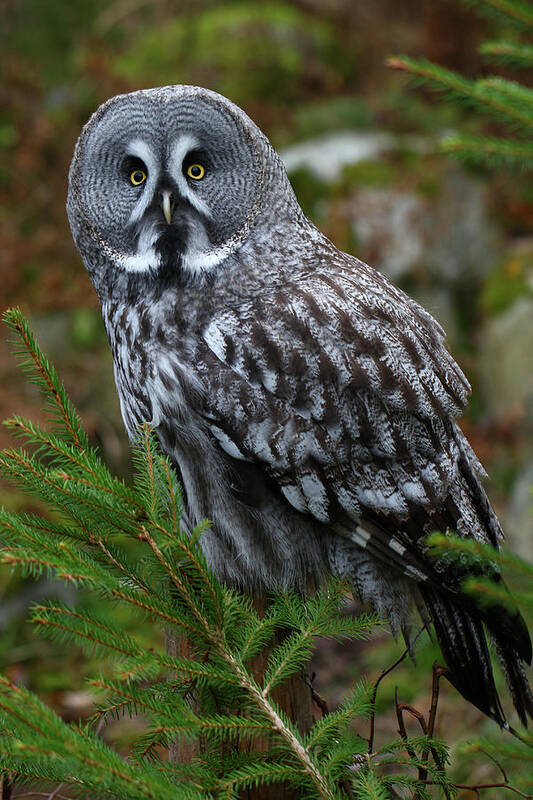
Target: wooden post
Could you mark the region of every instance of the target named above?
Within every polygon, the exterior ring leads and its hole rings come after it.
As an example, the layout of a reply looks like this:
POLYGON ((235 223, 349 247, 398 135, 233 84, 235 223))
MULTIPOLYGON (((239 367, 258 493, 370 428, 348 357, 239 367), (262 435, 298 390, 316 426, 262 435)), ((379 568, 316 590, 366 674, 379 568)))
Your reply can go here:
POLYGON ((6 773, 2 773, 0 776, 0 796, 1 800, 11 800, 12 796, 13 788, 12 777, 6 773))
MULTIPOLYGON (((304 674, 299 673, 292 676, 273 690, 272 698, 298 728, 301 733, 308 733, 314 721, 311 689, 304 679, 304 674)), ((239 795, 244 800, 270 800, 274 797, 278 800, 297 800, 301 793, 282 784, 261 786, 245 790, 239 795)), ((290 632, 283 629, 277 629, 271 646, 257 656, 252 663, 252 669, 256 680, 261 686, 266 668, 268 658, 273 648, 282 643, 290 632)), ((268 749, 268 741, 258 738, 245 743, 249 752, 265 753, 268 749)), ((266 610, 266 602, 264 596, 254 596, 253 601, 257 612, 262 617, 266 610)))
MULTIPOLYGON (((272 691, 272 698, 287 715, 302 733, 308 733, 314 721, 312 693, 302 674, 295 674, 272 691)), ((281 800, 297 800, 301 792, 279 784, 267 786, 245 790, 239 795, 244 800, 281 800)), ((197 751, 195 744, 178 738, 169 749, 169 761, 176 763, 190 763, 197 751)), ((252 662, 252 670, 258 683, 262 683, 268 657, 273 647, 283 642, 288 634, 286 630, 280 629, 276 631, 273 643, 270 648, 259 654, 252 662)), ((166 647, 168 655, 183 657, 192 656, 192 648, 186 639, 178 637, 172 632, 167 632, 166 647)), ((259 737, 240 745, 249 752, 263 753, 268 750, 268 741, 259 737)), ((266 606, 265 597, 253 597, 254 605, 260 615, 265 614, 266 606)))
MULTIPOLYGON (((292 676, 273 690, 272 698, 298 728, 301 733, 308 733, 314 721, 312 697, 310 688, 304 679, 304 674, 297 674, 292 676)), ((298 800, 302 793, 283 784, 275 784, 256 787, 242 791, 239 796, 244 800, 298 800)), ((261 683, 270 650, 259 655, 255 660, 253 669, 256 680, 261 683)), ((245 743, 249 752, 263 753, 268 750, 268 741, 258 738, 245 743)), ((276 632, 273 646, 280 644, 286 637, 287 633, 281 630, 276 632)))
MULTIPOLYGON (((193 758, 196 754, 196 743, 185 739, 185 737, 176 737, 169 748, 169 761, 172 763, 191 763, 193 758)), ((167 654, 174 657, 187 658, 192 658, 193 654, 193 650, 190 643, 186 638, 180 637, 173 631, 167 631, 165 637, 167 654)), ((191 705, 195 704, 191 698, 191 705)))

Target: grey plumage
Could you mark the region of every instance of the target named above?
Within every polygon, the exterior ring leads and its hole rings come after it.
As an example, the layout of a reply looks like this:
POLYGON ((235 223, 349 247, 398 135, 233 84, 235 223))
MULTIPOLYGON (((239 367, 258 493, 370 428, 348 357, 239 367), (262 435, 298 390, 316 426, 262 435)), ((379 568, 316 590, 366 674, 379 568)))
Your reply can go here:
POLYGON ((149 422, 180 472, 193 524, 208 516, 215 524, 201 542, 218 577, 246 589, 292 587, 305 590, 317 585, 329 571, 350 580, 356 591, 409 637, 410 614, 414 606, 433 619, 452 682, 472 702, 503 725, 504 717, 493 679, 483 626, 496 641, 521 720, 533 715, 533 699, 520 662, 531 661, 531 642, 520 614, 501 607, 486 612, 461 593, 459 567, 429 557, 422 539, 432 530, 450 531, 497 545, 501 529, 478 478, 484 473, 456 422, 470 393, 468 382, 444 346, 444 332, 429 314, 372 268, 338 250, 303 216, 280 160, 264 135, 240 109, 218 94, 196 87, 174 86, 113 97, 95 113, 80 135, 71 167, 67 209, 74 238, 98 293, 114 358, 116 382, 128 435, 133 439, 140 423, 149 422))

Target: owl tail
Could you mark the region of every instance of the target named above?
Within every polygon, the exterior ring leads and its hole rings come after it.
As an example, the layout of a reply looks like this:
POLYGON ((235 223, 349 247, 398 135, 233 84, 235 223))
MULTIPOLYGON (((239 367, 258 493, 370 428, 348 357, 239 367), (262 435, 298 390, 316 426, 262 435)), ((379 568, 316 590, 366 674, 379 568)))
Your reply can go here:
MULTIPOLYGON (((466 699, 502 726, 507 724, 495 684, 483 622, 476 614, 465 610, 454 600, 429 587, 423 587, 423 596, 434 626, 436 635, 448 668, 447 678, 466 699)), ((522 723, 526 726, 528 716, 533 720, 533 696, 522 666, 522 659, 530 639, 520 648, 522 655, 500 635, 490 630, 491 626, 487 619, 487 625, 499 656, 503 671, 516 709, 522 723)), ((522 618, 518 616, 519 628, 525 627, 522 618)))
POLYGON ((494 634, 491 634, 500 663, 503 672, 513 700, 514 705, 524 726, 527 726, 527 718, 533 719, 533 695, 521 661, 515 650, 509 648, 507 642, 503 642, 501 638, 494 634))

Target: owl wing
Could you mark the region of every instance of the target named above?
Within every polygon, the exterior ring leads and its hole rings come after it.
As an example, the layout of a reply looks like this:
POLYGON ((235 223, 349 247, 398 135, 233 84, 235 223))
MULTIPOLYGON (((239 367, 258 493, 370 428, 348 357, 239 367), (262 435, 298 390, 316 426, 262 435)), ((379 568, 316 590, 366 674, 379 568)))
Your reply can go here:
POLYGON ((502 605, 485 608, 460 591, 467 570, 429 558, 422 540, 432 529, 451 530, 497 545, 502 530, 476 475, 483 470, 454 420, 463 410, 471 387, 444 346, 444 331, 427 312, 372 269, 354 260, 347 268, 316 270, 216 315, 205 328, 196 367, 210 395, 203 413, 221 448, 232 458, 261 463, 290 504, 300 512, 310 514, 336 531, 345 543, 343 569, 336 570, 353 581, 358 580, 350 561, 350 545, 364 549, 377 564, 386 564, 417 582, 449 668, 448 678, 465 697, 501 724, 506 722, 495 686, 482 622, 488 626, 498 651, 516 707, 524 723, 528 713, 533 719, 533 698, 520 661, 531 662, 531 644, 525 623, 517 610, 502 605))
POLYGON ((433 509, 445 499, 455 478, 461 449, 453 419, 462 411, 469 391, 467 380, 444 347, 442 329, 423 309, 369 268, 357 262, 357 269, 311 273, 215 316, 204 331, 200 359, 210 391, 208 414, 211 428, 221 447, 232 457, 262 462, 292 506, 328 524, 341 515, 356 521, 373 513, 390 517, 391 522, 409 519, 414 509, 433 509))

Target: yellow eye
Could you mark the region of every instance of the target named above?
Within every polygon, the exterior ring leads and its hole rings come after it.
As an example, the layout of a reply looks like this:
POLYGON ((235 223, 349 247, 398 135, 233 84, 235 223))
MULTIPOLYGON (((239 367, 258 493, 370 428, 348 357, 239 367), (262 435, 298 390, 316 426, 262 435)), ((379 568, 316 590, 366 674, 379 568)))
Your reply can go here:
POLYGON ((187 176, 195 180, 200 180, 204 177, 205 173, 205 168, 200 164, 195 163, 190 165, 187 169, 187 176))
POLYGON ((139 169, 134 169, 130 174, 130 180, 133 186, 137 186, 141 185, 146 180, 147 176, 144 171, 139 169))

